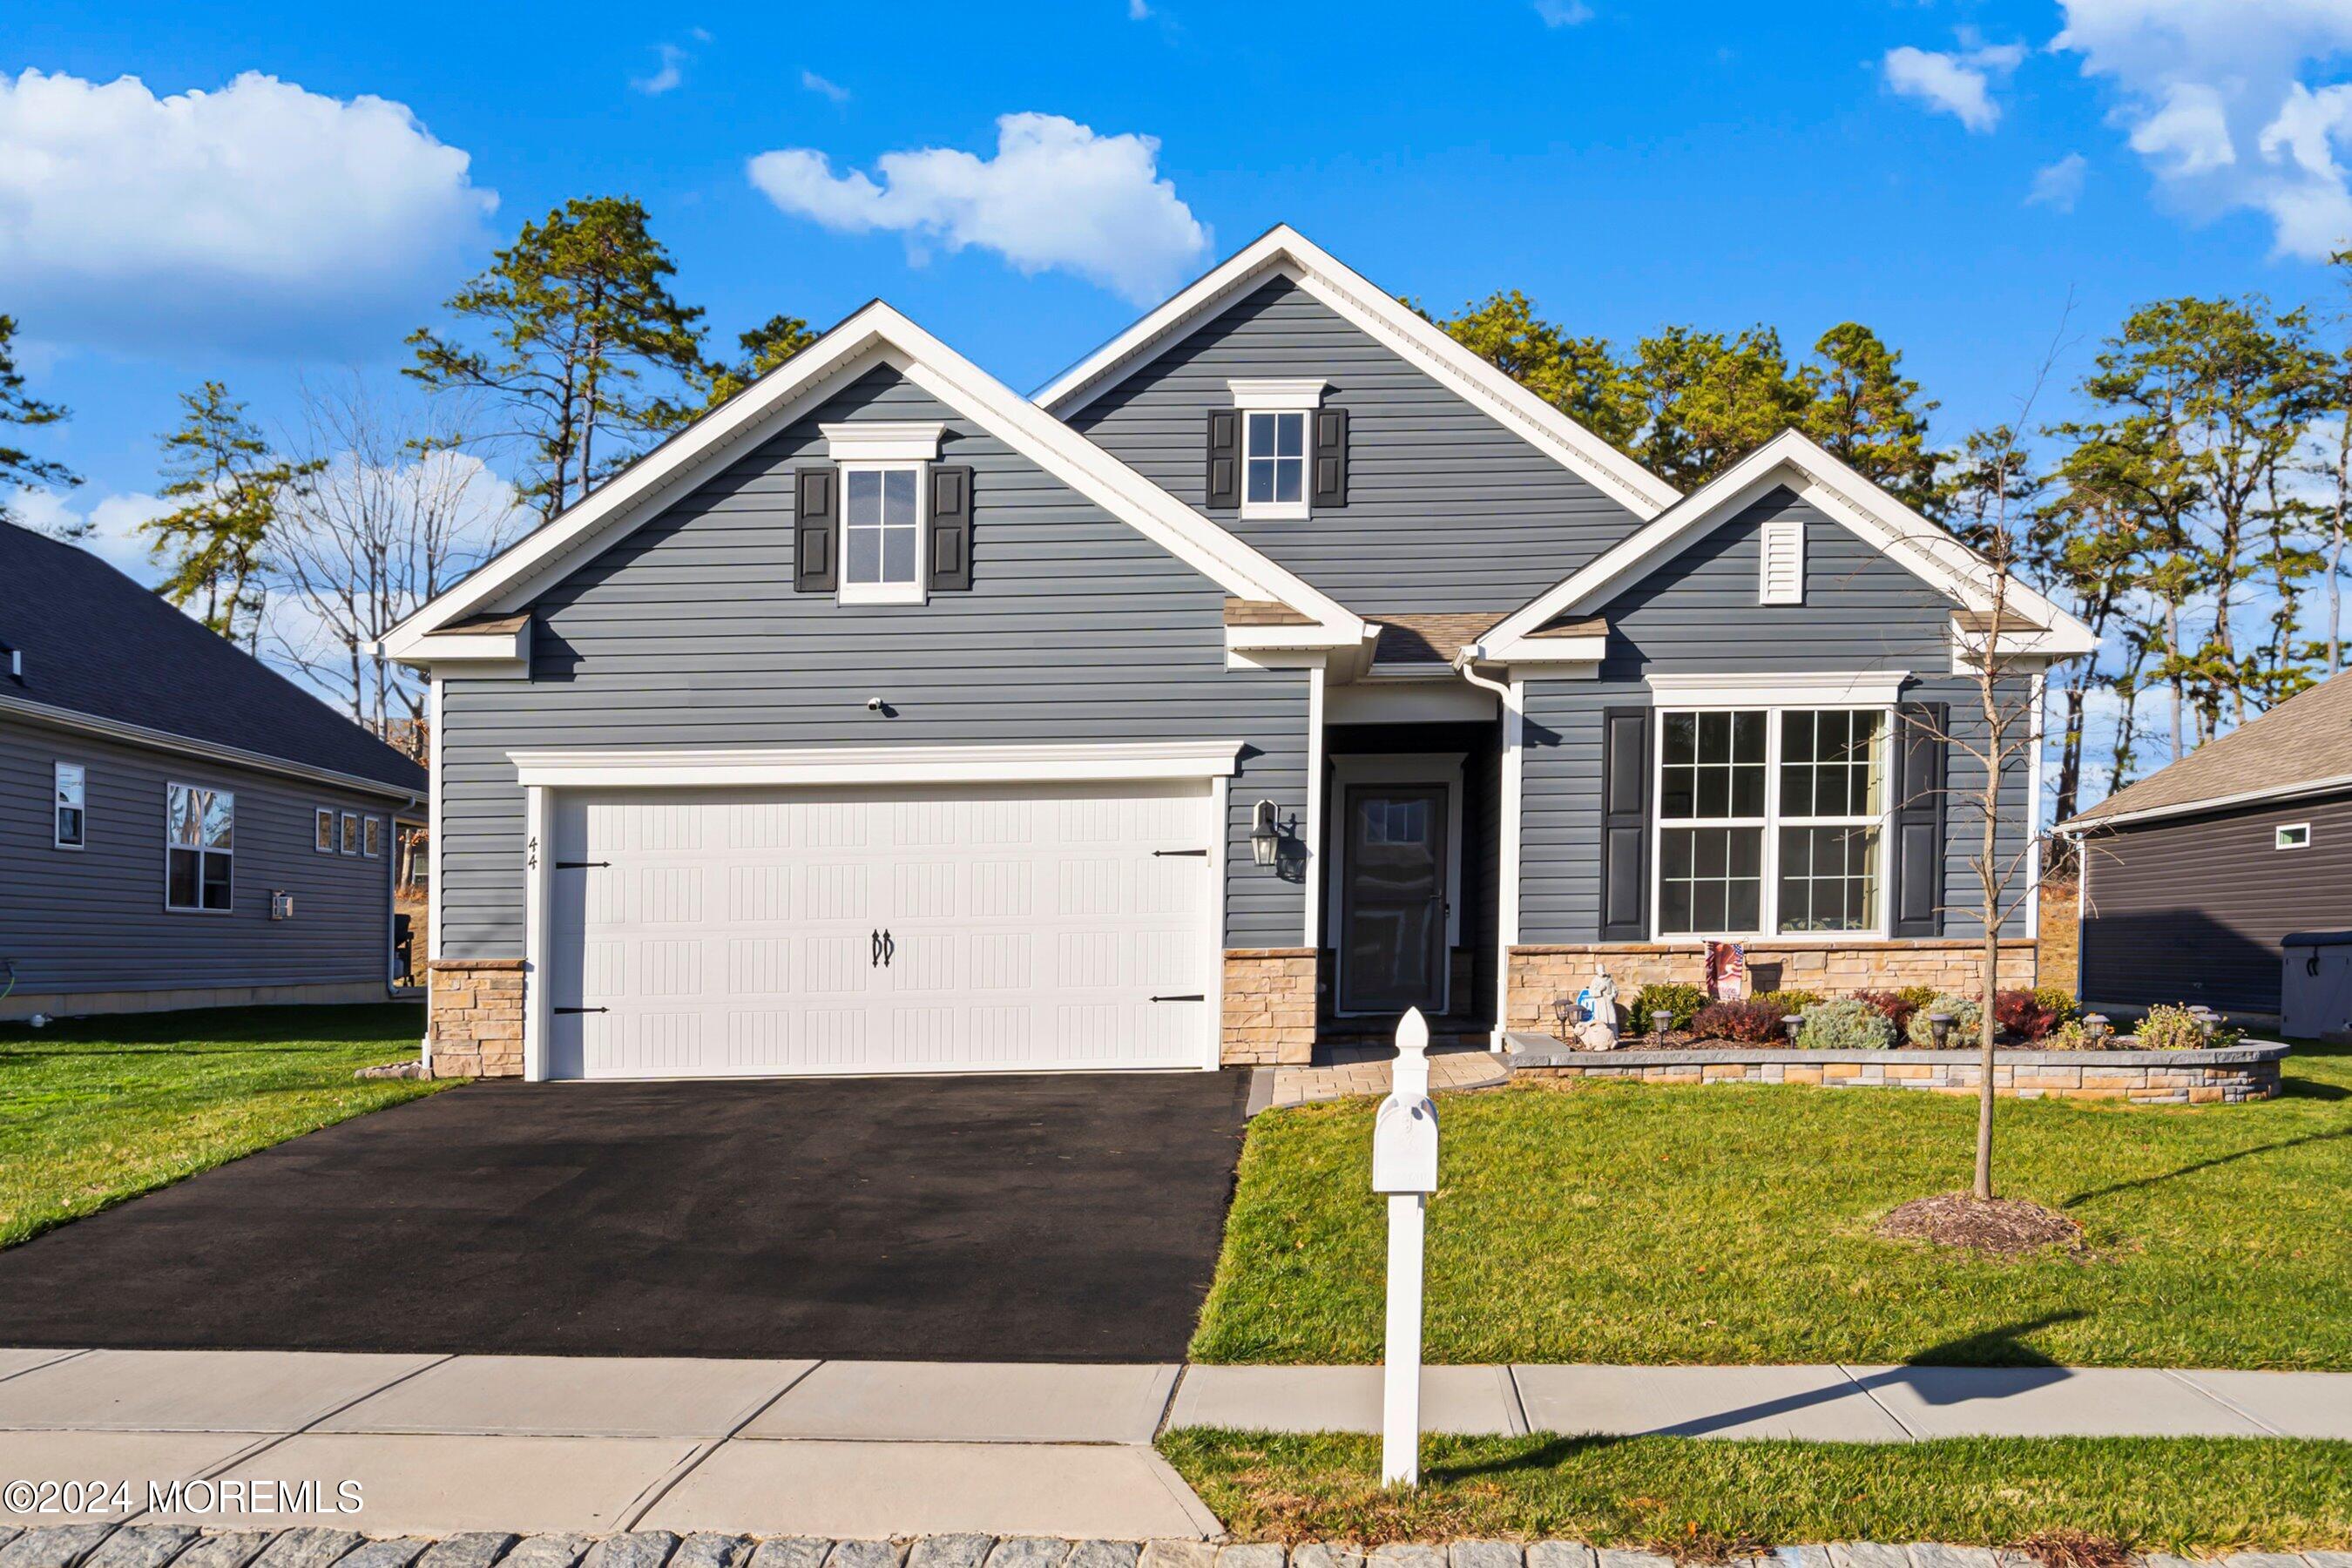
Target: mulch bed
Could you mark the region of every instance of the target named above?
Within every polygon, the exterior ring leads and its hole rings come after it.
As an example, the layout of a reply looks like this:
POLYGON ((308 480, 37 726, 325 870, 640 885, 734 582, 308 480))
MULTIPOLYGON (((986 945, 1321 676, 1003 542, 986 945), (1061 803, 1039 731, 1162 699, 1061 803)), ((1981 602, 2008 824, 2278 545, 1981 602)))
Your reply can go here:
POLYGON ((1877 1226, 1878 1235, 1891 1238, 1926 1241, 1995 1256, 2019 1257, 2054 1247, 2077 1247, 2082 1244, 2082 1226, 2074 1219, 2031 1200, 2003 1199, 1979 1202, 1968 1193, 1950 1193, 1911 1201, 1892 1211, 1877 1226))

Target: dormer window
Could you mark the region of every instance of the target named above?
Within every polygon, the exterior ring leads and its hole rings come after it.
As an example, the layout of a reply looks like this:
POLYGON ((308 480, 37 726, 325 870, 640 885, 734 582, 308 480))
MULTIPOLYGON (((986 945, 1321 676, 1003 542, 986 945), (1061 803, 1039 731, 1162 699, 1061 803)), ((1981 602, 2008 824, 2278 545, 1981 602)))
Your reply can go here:
POLYGON ((843 566, 840 596, 843 603, 921 603, 924 596, 920 568, 920 467, 910 465, 845 465, 842 474, 845 496, 843 566))
MULTIPOLYGON (((1302 520, 1310 516, 1315 504, 1336 504, 1344 499, 1344 413, 1320 410, 1328 384, 1319 379, 1231 381, 1237 429, 1237 495, 1222 504, 1235 504, 1244 520, 1302 520), (1318 474, 1326 466, 1334 471, 1328 479, 1318 474)), ((1215 489, 1216 454, 1212 450, 1212 490, 1215 489)), ((1212 444, 1217 443, 1216 425, 1212 423, 1212 444)), ((1223 499, 1212 494, 1213 506, 1223 499)))

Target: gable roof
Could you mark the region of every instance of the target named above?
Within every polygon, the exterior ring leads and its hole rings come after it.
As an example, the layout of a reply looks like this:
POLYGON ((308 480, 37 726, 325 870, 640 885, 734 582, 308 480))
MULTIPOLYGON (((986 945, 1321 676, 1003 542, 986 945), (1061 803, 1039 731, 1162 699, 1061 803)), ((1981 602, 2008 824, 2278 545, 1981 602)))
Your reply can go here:
MULTIPOLYGON (((1944 529, 1923 517, 1801 433, 1791 430, 1773 438, 1501 622, 1484 641, 1483 658, 1505 662, 1555 618, 1593 615, 1678 552, 1773 489, 1787 487, 1953 601, 1957 613, 1974 616, 1979 631, 1993 607, 1995 575, 1982 557, 1944 529)), ((2093 651, 2097 642, 2086 626, 2013 576, 2003 593, 2005 637, 2032 639, 2016 651, 2063 658, 2093 651)))
POLYGON ((509 548, 387 634, 383 646, 394 658, 428 663, 434 653, 426 639, 469 618, 514 612, 551 583, 679 499, 716 469, 789 424, 857 374, 886 363, 946 405, 1242 599, 1279 604, 1297 611, 1334 646, 1355 647, 1367 636, 1362 620, 1329 596, 1187 506, 1104 449, 1019 395, 886 303, 877 300, 860 309, 778 368, 654 449, 538 531, 509 548))
POLYGON ((2345 671, 2305 690, 2070 818, 2061 828, 2087 829, 2140 819, 2352 786, 2352 671, 2345 671))
POLYGON ((0 642, 21 657, 17 674, 0 659, 0 710, 111 734, 133 743, 179 742, 227 761, 289 765, 295 771, 398 795, 424 794, 425 771, 358 725, 90 552, 12 524, 0 524, 0 642))
POLYGON ((1678 499, 1675 489, 1286 225, 1278 225, 1122 331, 1036 393, 1037 404, 1066 419, 1172 342, 1271 278, 1285 277, 1346 320, 1642 518, 1648 519, 1678 499))

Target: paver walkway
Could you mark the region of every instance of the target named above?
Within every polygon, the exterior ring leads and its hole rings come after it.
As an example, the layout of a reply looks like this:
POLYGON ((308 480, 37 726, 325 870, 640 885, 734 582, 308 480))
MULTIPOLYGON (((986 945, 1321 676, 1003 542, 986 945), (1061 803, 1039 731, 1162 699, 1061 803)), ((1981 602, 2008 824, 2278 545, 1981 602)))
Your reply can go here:
MULTIPOLYGON (((1396 1053, 1391 1047, 1332 1051, 1316 1065, 1260 1069, 1261 1078, 1270 1080, 1265 1089, 1255 1086, 1250 1107, 1252 1113, 1266 1109, 1364 1095, 1385 1095, 1391 1087, 1391 1068, 1396 1053)), ((1433 1093, 1496 1088, 1510 1081, 1510 1069, 1504 1057, 1482 1048, 1439 1047, 1428 1054, 1433 1093)))
MULTIPOLYGON (((332 1528, 426 1537, 469 1531, 718 1531, 851 1539, 952 1531, 1126 1540, 1213 1537, 1218 1524, 1150 1443, 1166 1425, 1209 1425, 1278 1430, 1377 1430, 1380 1369, 441 1356, 297 1352, 0 1350, 0 1479, 131 1484, 131 1507, 104 1497, 79 1516, 121 1523, 332 1528), (363 1506, 352 1514, 336 1494, 342 1481, 358 1482, 363 1506)), ((1969 1434, 2352 1436, 2352 1374, 2053 1368, 1510 1366, 1429 1368, 1424 1375, 1424 1421, 1431 1430, 1905 1441, 1969 1434)), ((0 1525, 56 1521, 0 1512, 0 1525)), ((0 1568, 72 1568, 11 1563, 0 1547, 0 1568)))

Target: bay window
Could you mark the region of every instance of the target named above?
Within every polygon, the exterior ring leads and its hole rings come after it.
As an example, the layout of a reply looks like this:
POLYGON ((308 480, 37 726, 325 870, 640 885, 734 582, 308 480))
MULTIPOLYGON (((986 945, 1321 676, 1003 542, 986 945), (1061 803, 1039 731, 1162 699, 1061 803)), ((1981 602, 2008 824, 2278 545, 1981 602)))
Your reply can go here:
POLYGON ((1835 932, 1884 934, 1882 856, 1890 713, 1881 707, 1667 711, 1659 714, 1657 797, 1657 931, 1660 937, 1796 935, 1835 932))

